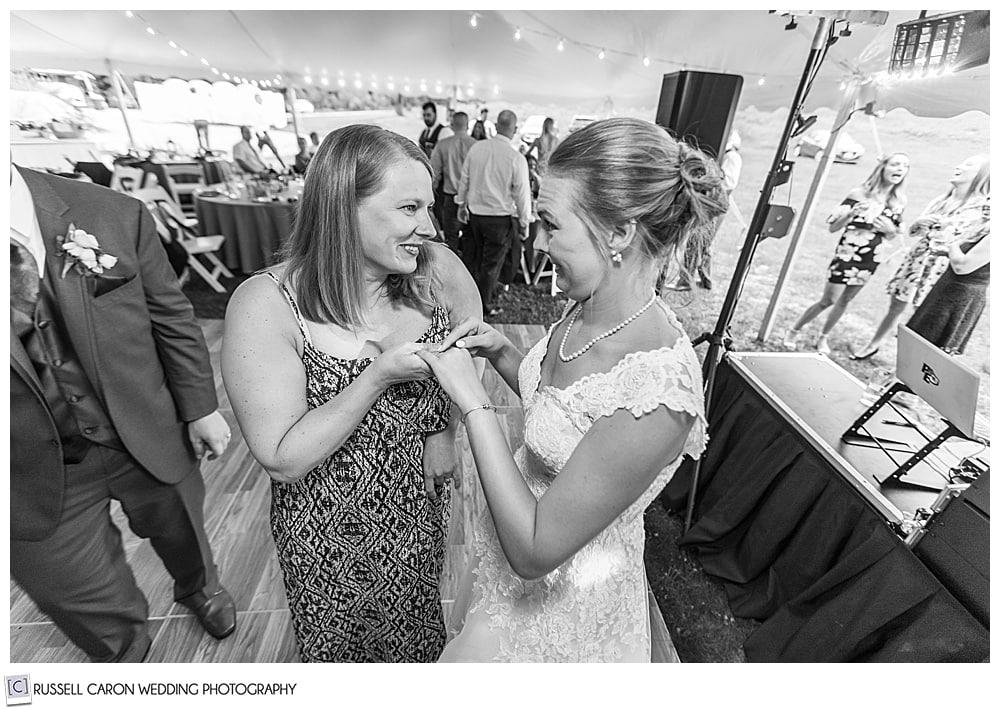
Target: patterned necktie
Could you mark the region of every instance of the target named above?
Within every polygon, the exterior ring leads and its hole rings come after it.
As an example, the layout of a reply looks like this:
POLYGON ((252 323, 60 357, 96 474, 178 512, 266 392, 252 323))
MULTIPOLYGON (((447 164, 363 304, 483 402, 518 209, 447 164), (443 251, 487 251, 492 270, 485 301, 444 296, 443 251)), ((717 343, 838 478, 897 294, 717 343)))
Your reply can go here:
POLYGON ((17 240, 11 239, 10 244, 10 272, 11 276, 10 285, 10 305, 28 316, 33 317, 39 294, 40 278, 37 263, 30 251, 17 240))

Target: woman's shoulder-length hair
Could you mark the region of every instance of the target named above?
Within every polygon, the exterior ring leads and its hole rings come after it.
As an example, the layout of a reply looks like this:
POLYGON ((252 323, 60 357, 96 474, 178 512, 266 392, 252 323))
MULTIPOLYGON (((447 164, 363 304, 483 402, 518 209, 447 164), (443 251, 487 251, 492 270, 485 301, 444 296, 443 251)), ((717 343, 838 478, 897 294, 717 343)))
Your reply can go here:
MULTIPOLYGON (((360 235, 358 205, 381 189, 388 170, 402 161, 411 160, 419 162, 431 173, 429 162, 417 145, 407 138, 382 127, 369 125, 351 125, 336 130, 327 135, 310 162, 291 234, 282 253, 287 265, 282 279, 291 284, 302 314, 309 320, 351 328, 364 325, 367 321, 364 273, 364 253, 360 235)), ((433 303, 431 269, 427 254, 421 249, 415 272, 390 276, 387 281, 388 297, 393 300, 409 300, 415 304, 429 305, 433 303)))

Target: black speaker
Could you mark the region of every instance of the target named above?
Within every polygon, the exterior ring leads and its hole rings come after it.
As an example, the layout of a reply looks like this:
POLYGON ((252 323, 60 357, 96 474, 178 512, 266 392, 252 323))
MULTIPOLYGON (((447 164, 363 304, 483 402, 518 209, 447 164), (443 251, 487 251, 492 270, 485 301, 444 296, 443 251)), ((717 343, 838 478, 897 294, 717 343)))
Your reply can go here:
POLYGON ((927 522, 924 534, 913 548, 914 553, 956 598, 989 629, 989 578, 990 574, 989 537, 989 472, 987 471, 967 489, 927 522))
POLYGON ((681 71, 664 75, 655 122, 671 131, 674 136, 679 138, 715 157, 719 157, 724 150, 732 124, 743 83, 742 76, 729 74, 691 71, 681 71))

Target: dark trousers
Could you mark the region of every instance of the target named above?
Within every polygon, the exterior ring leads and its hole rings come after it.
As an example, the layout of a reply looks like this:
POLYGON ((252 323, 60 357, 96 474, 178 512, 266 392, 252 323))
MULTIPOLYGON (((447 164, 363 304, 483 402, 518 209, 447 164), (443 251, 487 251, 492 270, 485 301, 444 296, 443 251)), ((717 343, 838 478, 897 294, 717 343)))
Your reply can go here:
POLYGON ((455 202, 455 195, 443 192, 438 194, 437 203, 445 242, 450 249, 457 254, 461 254, 461 247, 462 225, 457 218, 458 208, 455 202))
POLYGON ((479 290, 484 308, 488 309, 493 306, 493 294, 501 271, 514 243, 517 239, 518 229, 518 220, 511 216, 483 216, 470 214, 469 230, 463 239, 462 250, 462 259, 472 275, 479 290))
POLYGON ((678 285, 689 286, 692 278, 696 278, 700 284, 706 287, 711 287, 711 270, 712 246, 717 232, 721 224, 721 217, 717 217, 700 228, 689 237, 682 262, 684 267, 678 279, 678 285))
POLYGON ((93 444, 82 462, 66 466, 66 489, 61 520, 54 534, 41 541, 10 540, 11 576, 66 635, 94 661, 140 662, 151 644, 146 628, 148 604, 126 560, 120 532, 110 517, 110 500, 119 500, 134 534, 148 539, 174 580, 174 599, 180 601, 199 592, 213 594, 220 586, 204 527, 203 509, 205 490, 200 471, 194 470, 178 484, 164 484, 145 471, 128 453, 93 444))

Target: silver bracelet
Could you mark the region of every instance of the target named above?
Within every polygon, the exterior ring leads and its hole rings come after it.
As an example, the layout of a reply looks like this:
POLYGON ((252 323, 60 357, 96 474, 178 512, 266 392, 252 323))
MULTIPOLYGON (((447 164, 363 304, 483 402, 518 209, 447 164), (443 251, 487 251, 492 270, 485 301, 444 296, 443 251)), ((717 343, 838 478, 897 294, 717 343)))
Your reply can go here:
POLYGON ((489 411, 496 411, 496 407, 490 403, 485 403, 475 407, 465 412, 461 415, 460 421, 464 424, 467 416, 473 412, 481 409, 489 411))

